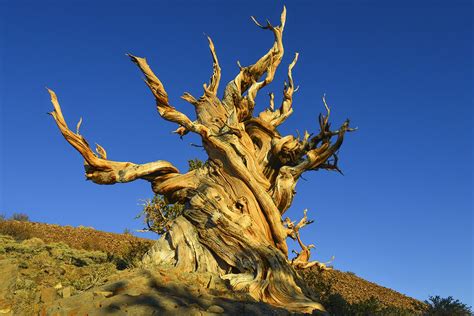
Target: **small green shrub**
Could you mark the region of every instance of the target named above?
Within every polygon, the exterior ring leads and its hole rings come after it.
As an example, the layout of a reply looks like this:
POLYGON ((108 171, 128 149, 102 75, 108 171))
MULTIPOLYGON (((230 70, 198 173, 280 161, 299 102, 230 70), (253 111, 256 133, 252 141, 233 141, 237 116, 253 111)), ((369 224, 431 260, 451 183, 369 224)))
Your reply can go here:
POLYGON ((109 263, 99 264, 90 266, 87 270, 84 270, 84 275, 72 281, 71 284, 77 291, 85 291, 93 287, 99 286, 105 283, 108 278, 115 270, 114 264, 109 263))
POLYGON ((369 299, 351 304, 349 306, 349 310, 351 315, 357 316, 374 315, 381 315, 383 309, 379 300, 372 296, 369 299))
POLYGON ((144 206, 143 211, 136 218, 142 217, 147 227, 143 230, 147 231, 151 231, 161 235, 168 231, 172 224, 175 219, 181 215, 184 209, 184 205, 179 203, 172 204, 168 203, 164 197, 160 195, 156 195, 150 200, 145 200, 143 206, 144 206))
POLYGON ((188 163, 189 171, 191 171, 197 169, 198 169, 204 166, 204 162, 199 159, 195 158, 196 159, 189 160, 188 163))
POLYGON ((77 267, 82 267, 105 263, 108 261, 108 257, 106 253, 99 251, 95 251, 79 249, 70 248, 67 244, 61 243, 54 243, 46 244, 45 247, 51 257, 59 261, 65 262, 66 264, 73 265, 77 267))
MULTIPOLYGON (((164 196, 156 195, 151 199, 144 200, 142 212, 135 218, 142 218, 147 227, 142 230, 145 231, 150 231, 161 235, 167 232, 176 218, 177 218, 184 212, 184 204, 180 203, 170 203, 164 196)), ((206 163, 196 158, 188 161, 189 171, 202 168, 206 163)))
MULTIPOLYGON (((94 229, 93 227, 89 226, 80 225, 78 226, 77 227, 77 228, 82 229, 94 229)), ((73 227, 68 225, 67 225, 66 227, 73 227)))
POLYGON ((27 222, 29 221, 29 216, 27 214, 21 213, 13 213, 11 219, 16 221, 27 222))
POLYGON ((118 255, 110 253, 108 255, 108 261, 114 263, 117 270, 122 270, 136 267, 140 266, 142 258, 149 249, 151 245, 149 243, 143 242, 139 240, 130 240, 125 252, 121 255, 118 255))
POLYGON ((450 296, 446 298, 443 298, 439 296, 430 296, 428 300, 424 300, 427 305, 427 308, 424 315, 429 316, 468 316, 472 315, 472 311, 471 307, 450 296))
POLYGON ((0 235, 7 235, 12 237, 15 239, 20 241, 32 238, 33 237, 33 233, 30 227, 26 225, 13 221, 0 221, 0 235))
POLYGON ((82 242, 81 248, 85 250, 96 250, 95 247, 94 243, 90 240, 86 240, 82 242))
POLYGON ((350 305, 340 294, 332 293, 327 296, 327 298, 322 301, 321 301, 330 314, 331 315, 351 315, 350 312, 350 305))
POLYGON ((21 261, 18 263, 18 267, 22 269, 27 269, 28 267, 28 263, 25 261, 21 261))
POLYGON ((14 285, 14 289, 17 290, 28 290, 30 291, 35 289, 36 287, 36 282, 25 277, 19 277, 15 283, 14 285))

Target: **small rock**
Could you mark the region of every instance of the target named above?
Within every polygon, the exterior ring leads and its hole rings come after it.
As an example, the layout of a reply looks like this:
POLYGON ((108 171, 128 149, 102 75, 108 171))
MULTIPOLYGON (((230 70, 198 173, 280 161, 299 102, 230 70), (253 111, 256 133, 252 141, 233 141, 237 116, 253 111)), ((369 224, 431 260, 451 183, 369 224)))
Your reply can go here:
POLYGON ((68 287, 63 288, 61 293, 63 298, 67 298, 71 296, 72 291, 72 287, 70 286, 66 286, 68 287))
POLYGON ((57 297, 57 294, 56 289, 51 287, 52 288, 42 288, 41 291, 41 301, 45 303, 50 303, 54 301, 57 297))
POLYGON ((203 314, 200 310, 196 309, 192 309, 188 311, 187 310, 187 314, 190 316, 202 316, 203 314))
POLYGON ((127 295, 134 296, 138 296, 142 294, 142 291, 141 290, 136 288, 131 288, 133 289, 129 289, 126 293, 127 295))
POLYGON ((102 305, 103 303, 106 298, 102 296, 96 295, 93 298, 92 303, 95 308, 102 308, 102 305))
POLYGON ((224 313, 224 309, 220 306, 216 305, 211 305, 207 310, 207 312, 215 313, 219 314, 224 313))
POLYGON ((28 267, 28 263, 25 261, 21 261, 20 263, 19 261, 18 267, 22 269, 27 269, 28 267))
POLYGON ((106 298, 110 297, 114 295, 114 293, 110 291, 94 291, 94 294, 100 296, 106 297, 106 298))
POLYGON ((60 283, 57 284, 53 287, 56 289, 61 289, 62 288, 62 284, 60 283))

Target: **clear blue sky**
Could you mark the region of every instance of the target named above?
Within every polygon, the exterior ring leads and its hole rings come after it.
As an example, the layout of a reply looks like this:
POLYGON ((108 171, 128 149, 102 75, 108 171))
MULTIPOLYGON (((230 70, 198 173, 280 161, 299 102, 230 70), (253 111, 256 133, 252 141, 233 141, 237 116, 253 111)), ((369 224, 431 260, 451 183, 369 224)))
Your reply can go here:
MULTIPOLYGON (((305 207, 316 222, 304 231, 303 239, 316 245, 315 259, 325 261, 335 254, 335 268, 352 271, 367 279, 421 299, 433 294, 452 295, 473 306, 472 135, 472 1, 287 1, 288 15, 285 37, 286 54, 275 81, 266 91, 274 91, 279 101, 286 67, 295 51, 300 52, 300 59, 294 71, 295 83, 301 86, 294 99, 295 112, 281 131, 286 134, 305 129, 317 131, 317 115, 323 108, 319 97, 325 92, 332 107, 333 123, 338 125, 348 116, 360 130, 347 136, 340 155, 345 176, 326 172, 307 174, 297 187, 297 197, 288 215, 298 219, 305 207)), ((185 171, 187 158, 204 157, 202 150, 189 145, 199 140, 189 136, 182 141, 170 132, 176 126, 162 120, 155 111, 154 102, 138 71, 124 54, 129 52, 146 58, 164 83, 174 105, 192 116, 191 106, 178 98, 185 90, 199 96, 213 69, 204 33, 213 37, 223 70, 223 84, 235 76, 237 59, 245 66, 260 57, 272 43, 272 34, 257 28, 249 19, 250 15, 277 22, 283 4, 270 1, 257 3, 126 1, 2 1, 0 5, 0 64, 1 125, 0 213, 26 212, 34 221, 73 225, 84 225, 107 231, 121 232, 124 228, 139 229, 142 224, 133 218, 140 210, 139 199, 152 197, 149 183, 143 182, 102 187, 85 181, 81 157, 62 138, 48 112, 51 106, 45 85, 57 91, 66 118, 72 127, 83 116, 82 132, 92 144, 97 142, 106 148, 111 159, 141 163, 162 159, 171 161, 185 171)), ((261 93, 259 111, 268 101, 265 93, 261 93)))

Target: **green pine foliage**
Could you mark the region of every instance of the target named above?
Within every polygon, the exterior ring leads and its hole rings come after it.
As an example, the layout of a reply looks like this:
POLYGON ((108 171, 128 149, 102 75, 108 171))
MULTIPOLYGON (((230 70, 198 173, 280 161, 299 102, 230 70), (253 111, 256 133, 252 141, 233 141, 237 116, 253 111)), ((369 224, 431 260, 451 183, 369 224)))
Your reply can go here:
POLYGON ((144 206, 142 212, 136 217, 138 218, 142 217, 147 227, 143 230, 147 231, 151 231, 161 235, 168 231, 172 224, 175 219, 181 215, 184 209, 184 205, 179 203, 172 204, 168 203, 164 197, 160 195, 156 195, 151 199, 145 200, 144 206))
MULTIPOLYGON (((144 230, 154 232, 161 235, 167 232, 175 219, 181 215, 184 210, 184 204, 178 203, 170 203, 162 196, 157 194, 151 199, 145 200, 143 204, 143 210, 136 218, 142 218, 146 226, 144 230)), ((203 167, 205 163, 196 158, 188 161, 189 171, 195 170, 203 167)))
POLYGON ((12 220, 19 221, 29 221, 29 216, 27 214, 21 213, 13 213, 13 214, 11 218, 12 220))
POLYGON ((450 296, 446 298, 443 298, 439 296, 430 296, 428 300, 425 300, 425 304, 427 305, 427 309, 424 315, 429 316, 468 316, 472 315, 472 311, 471 307, 450 296))

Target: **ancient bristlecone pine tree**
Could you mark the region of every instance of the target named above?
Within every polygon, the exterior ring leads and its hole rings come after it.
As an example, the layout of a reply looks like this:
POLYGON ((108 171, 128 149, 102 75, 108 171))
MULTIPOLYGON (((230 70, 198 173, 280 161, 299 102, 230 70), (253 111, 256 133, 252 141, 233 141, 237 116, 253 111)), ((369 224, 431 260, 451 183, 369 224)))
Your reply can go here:
POLYGON ((296 311, 324 310, 323 306, 311 299, 294 268, 304 268, 315 264, 309 262, 310 248, 304 245, 299 237, 299 229, 308 223, 306 216, 297 224, 287 219, 282 222, 282 216, 291 205, 295 192, 295 184, 305 171, 324 169, 339 171, 336 155, 346 132, 352 130, 346 120, 338 130, 330 130, 329 109, 323 99, 328 114, 319 116, 319 133, 314 136, 306 132, 302 138, 280 134, 277 129, 293 112, 292 102, 295 89, 292 72, 299 54, 288 67, 288 78, 283 91, 283 100, 280 107, 275 108, 273 94, 270 94, 270 106, 258 114, 254 114, 256 94, 271 82, 282 59, 284 51, 282 39, 286 16, 284 8, 279 26, 262 25, 253 19, 258 26, 273 33, 274 42, 270 50, 253 65, 242 67, 234 79, 227 84, 222 98, 218 97, 221 70, 213 43, 209 37, 209 45, 213 61, 213 73, 209 83, 204 85, 204 94, 198 99, 187 93, 181 97, 195 107, 196 119, 192 120, 171 105, 163 84, 153 72, 144 58, 128 55, 144 75, 146 83, 155 97, 157 109, 161 117, 178 125, 176 133, 182 136, 190 132, 198 134, 208 155, 207 163, 201 168, 182 174, 169 162, 161 160, 144 164, 108 160, 105 149, 98 145, 94 154, 85 138, 79 134, 80 121, 75 133, 67 126, 55 93, 49 89, 54 109, 51 114, 65 139, 84 157, 86 178, 98 184, 126 183, 140 178, 149 181, 154 192, 162 195, 172 202, 185 203, 183 215, 177 218, 168 231, 154 246, 144 258, 145 263, 173 266, 184 271, 213 272, 228 280, 234 290, 247 291, 255 299, 296 311), (303 249, 293 260, 288 259, 287 237, 298 239, 303 249))

